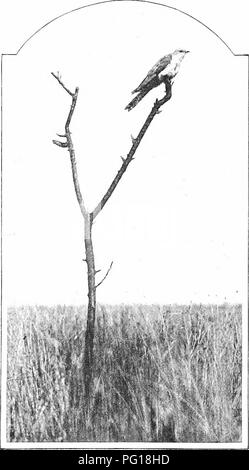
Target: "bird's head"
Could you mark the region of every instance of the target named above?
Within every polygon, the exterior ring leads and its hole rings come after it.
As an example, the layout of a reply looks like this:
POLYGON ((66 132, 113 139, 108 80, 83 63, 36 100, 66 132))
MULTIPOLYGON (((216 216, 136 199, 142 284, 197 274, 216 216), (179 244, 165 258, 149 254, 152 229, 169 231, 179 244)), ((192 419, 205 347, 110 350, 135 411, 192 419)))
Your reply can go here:
POLYGON ((190 51, 182 49, 176 49, 173 53, 172 55, 180 57, 179 58, 179 59, 183 59, 187 53, 191 52, 190 51))

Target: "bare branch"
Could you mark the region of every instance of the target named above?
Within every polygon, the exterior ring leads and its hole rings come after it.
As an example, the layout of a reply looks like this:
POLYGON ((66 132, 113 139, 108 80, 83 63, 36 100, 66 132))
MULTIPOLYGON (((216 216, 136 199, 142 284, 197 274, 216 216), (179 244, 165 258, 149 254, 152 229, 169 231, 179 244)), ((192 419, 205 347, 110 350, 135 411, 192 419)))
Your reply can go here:
POLYGON ((172 84, 170 80, 166 76, 165 81, 165 93, 164 97, 160 100, 156 100, 150 112, 139 133, 135 139, 132 135, 131 137, 132 141, 132 145, 128 154, 126 158, 121 157, 123 162, 121 166, 108 189, 104 195, 99 203, 91 214, 93 221, 99 213, 103 208, 117 186, 122 177, 131 161, 134 159, 134 155, 140 143, 152 121, 156 115, 160 112, 160 108, 171 98, 172 94, 172 84))
POLYGON ((66 147, 64 148, 68 147, 68 143, 66 142, 61 142, 56 140, 52 140, 52 142, 56 145, 62 147, 66 147))
POLYGON ((63 84, 58 73, 56 77, 56 75, 52 71, 52 74, 63 88, 72 98, 72 100, 67 119, 65 125, 65 135, 58 135, 61 137, 66 137, 66 142, 64 143, 53 139, 53 142, 57 146, 66 148, 67 146, 70 156, 72 173, 75 191, 78 203, 80 207, 81 212, 85 221, 88 215, 82 195, 80 187, 77 169, 74 147, 71 135, 70 126, 71 120, 76 106, 79 89, 77 86, 74 93, 73 93, 63 84))
POLYGON ((105 275, 101 281, 95 286, 95 289, 101 285, 107 277, 112 267, 113 263, 113 261, 112 261, 105 275))
POLYGON ((72 96, 75 94, 72 92, 64 85, 59 76, 59 74, 58 72, 56 76, 52 71, 51 73, 52 75, 59 83, 71 97, 72 96))
POLYGON ((74 110, 76 105, 79 89, 80 88, 76 87, 75 92, 72 96, 72 102, 68 116, 65 126, 65 131, 67 136, 68 134, 69 133, 70 133, 69 129, 69 125, 70 125, 74 110))

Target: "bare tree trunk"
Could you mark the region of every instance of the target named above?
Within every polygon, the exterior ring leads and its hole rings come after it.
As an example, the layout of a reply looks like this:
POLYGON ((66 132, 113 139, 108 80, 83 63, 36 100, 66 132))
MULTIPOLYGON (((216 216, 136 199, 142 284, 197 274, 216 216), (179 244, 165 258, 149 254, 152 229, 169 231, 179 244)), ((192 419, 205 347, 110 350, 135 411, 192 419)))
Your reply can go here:
POLYGON ((84 363, 84 374, 85 396, 86 401, 88 401, 90 394, 90 389, 92 380, 93 358, 94 336, 95 321, 96 309, 96 300, 95 271, 95 266, 94 253, 92 239, 92 221, 89 214, 85 219, 85 238, 84 236, 86 258, 85 260, 87 265, 88 283, 88 307, 87 322, 85 338, 84 363))

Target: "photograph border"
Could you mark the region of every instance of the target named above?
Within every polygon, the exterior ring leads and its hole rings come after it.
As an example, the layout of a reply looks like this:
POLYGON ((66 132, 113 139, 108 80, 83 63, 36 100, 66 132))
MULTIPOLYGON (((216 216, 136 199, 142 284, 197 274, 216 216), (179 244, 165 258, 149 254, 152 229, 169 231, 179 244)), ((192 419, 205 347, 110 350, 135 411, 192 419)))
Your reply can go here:
MULTIPOLYGON (((3 155, 4 151, 3 146, 3 127, 4 129, 3 116, 4 99, 3 92, 4 87, 3 80, 4 56, 17 56, 24 46, 37 34, 53 22, 67 15, 85 8, 97 6, 102 4, 118 2, 119 0, 102 0, 102 1, 86 4, 80 7, 72 9, 55 17, 34 32, 19 48, 16 53, 2 53, 1 56, 1 353, 2 363, 0 383, 1 387, 1 447, 7 449, 53 449, 57 450, 66 449, 82 449, 86 450, 103 449, 137 449, 141 450, 156 449, 165 449, 165 445, 170 449, 243 449, 248 448, 248 394, 249 390, 248 377, 248 318, 242 314, 242 343, 243 347, 242 352, 242 360, 244 379, 247 375, 247 380, 242 381, 242 409, 246 409, 246 416, 243 417, 242 424, 242 434, 244 437, 240 443, 209 443, 205 444, 201 443, 172 443, 130 442, 126 443, 104 442, 95 442, 91 443, 87 442, 56 443, 46 442, 41 443, 23 442, 14 443, 6 442, 6 371, 7 367, 6 364, 7 346, 6 329, 7 321, 3 314, 7 311, 5 306, 2 291, 4 280, 2 253, 3 243, 3 232, 2 228, 3 220, 3 186, 4 182, 3 173, 3 155), (245 338, 246 331, 247 342, 245 338)), ((196 21, 216 36, 228 49, 234 57, 247 57, 247 62, 248 66, 247 75, 249 81, 249 53, 235 54, 226 42, 214 31, 204 23, 185 11, 161 2, 146 0, 135 0, 136 2, 156 5, 161 7, 165 7, 183 14, 196 21)), ((247 309, 248 295, 247 295, 242 305, 247 309)), ((121 0, 121 1, 130 2, 133 0, 121 0)), ((248 106, 249 104, 249 92, 248 94, 248 106)), ((249 124, 249 113, 248 115, 248 126, 249 124)), ((247 233, 247 243, 248 241, 248 231, 247 233)))

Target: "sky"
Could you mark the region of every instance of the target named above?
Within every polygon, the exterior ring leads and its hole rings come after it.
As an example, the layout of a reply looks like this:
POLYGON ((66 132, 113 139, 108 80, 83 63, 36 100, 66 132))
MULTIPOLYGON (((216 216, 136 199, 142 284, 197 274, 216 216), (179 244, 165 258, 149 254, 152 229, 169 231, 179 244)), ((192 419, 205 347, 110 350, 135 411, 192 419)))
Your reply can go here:
POLYGON ((155 5, 124 2, 98 5, 69 14, 49 25, 29 41, 17 56, 5 56, 3 63, 3 285, 5 301, 8 305, 35 304, 81 304, 87 301, 86 268, 84 261, 84 226, 74 192, 68 152, 51 144, 57 133, 62 133, 70 104, 70 98, 50 74, 59 71, 66 86, 72 89, 79 86, 79 96, 71 127, 78 166, 81 188, 88 210, 94 210, 120 166, 131 145, 131 135, 136 136, 157 97, 162 97, 163 89, 153 90, 130 114, 124 109, 131 98, 131 93, 159 58, 177 48, 190 49, 173 84, 173 96, 150 126, 122 180, 94 224, 93 235, 97 268, 102 269, 99 280, 113 260, 113 267, 107 279, 97 290, 97 301, 107 303, 140 303, 241 302, 245 287, 247 256, 246 248, 247 216, 247 58, 234 56, 217 37, 197 22, 183 14, 155 5))

